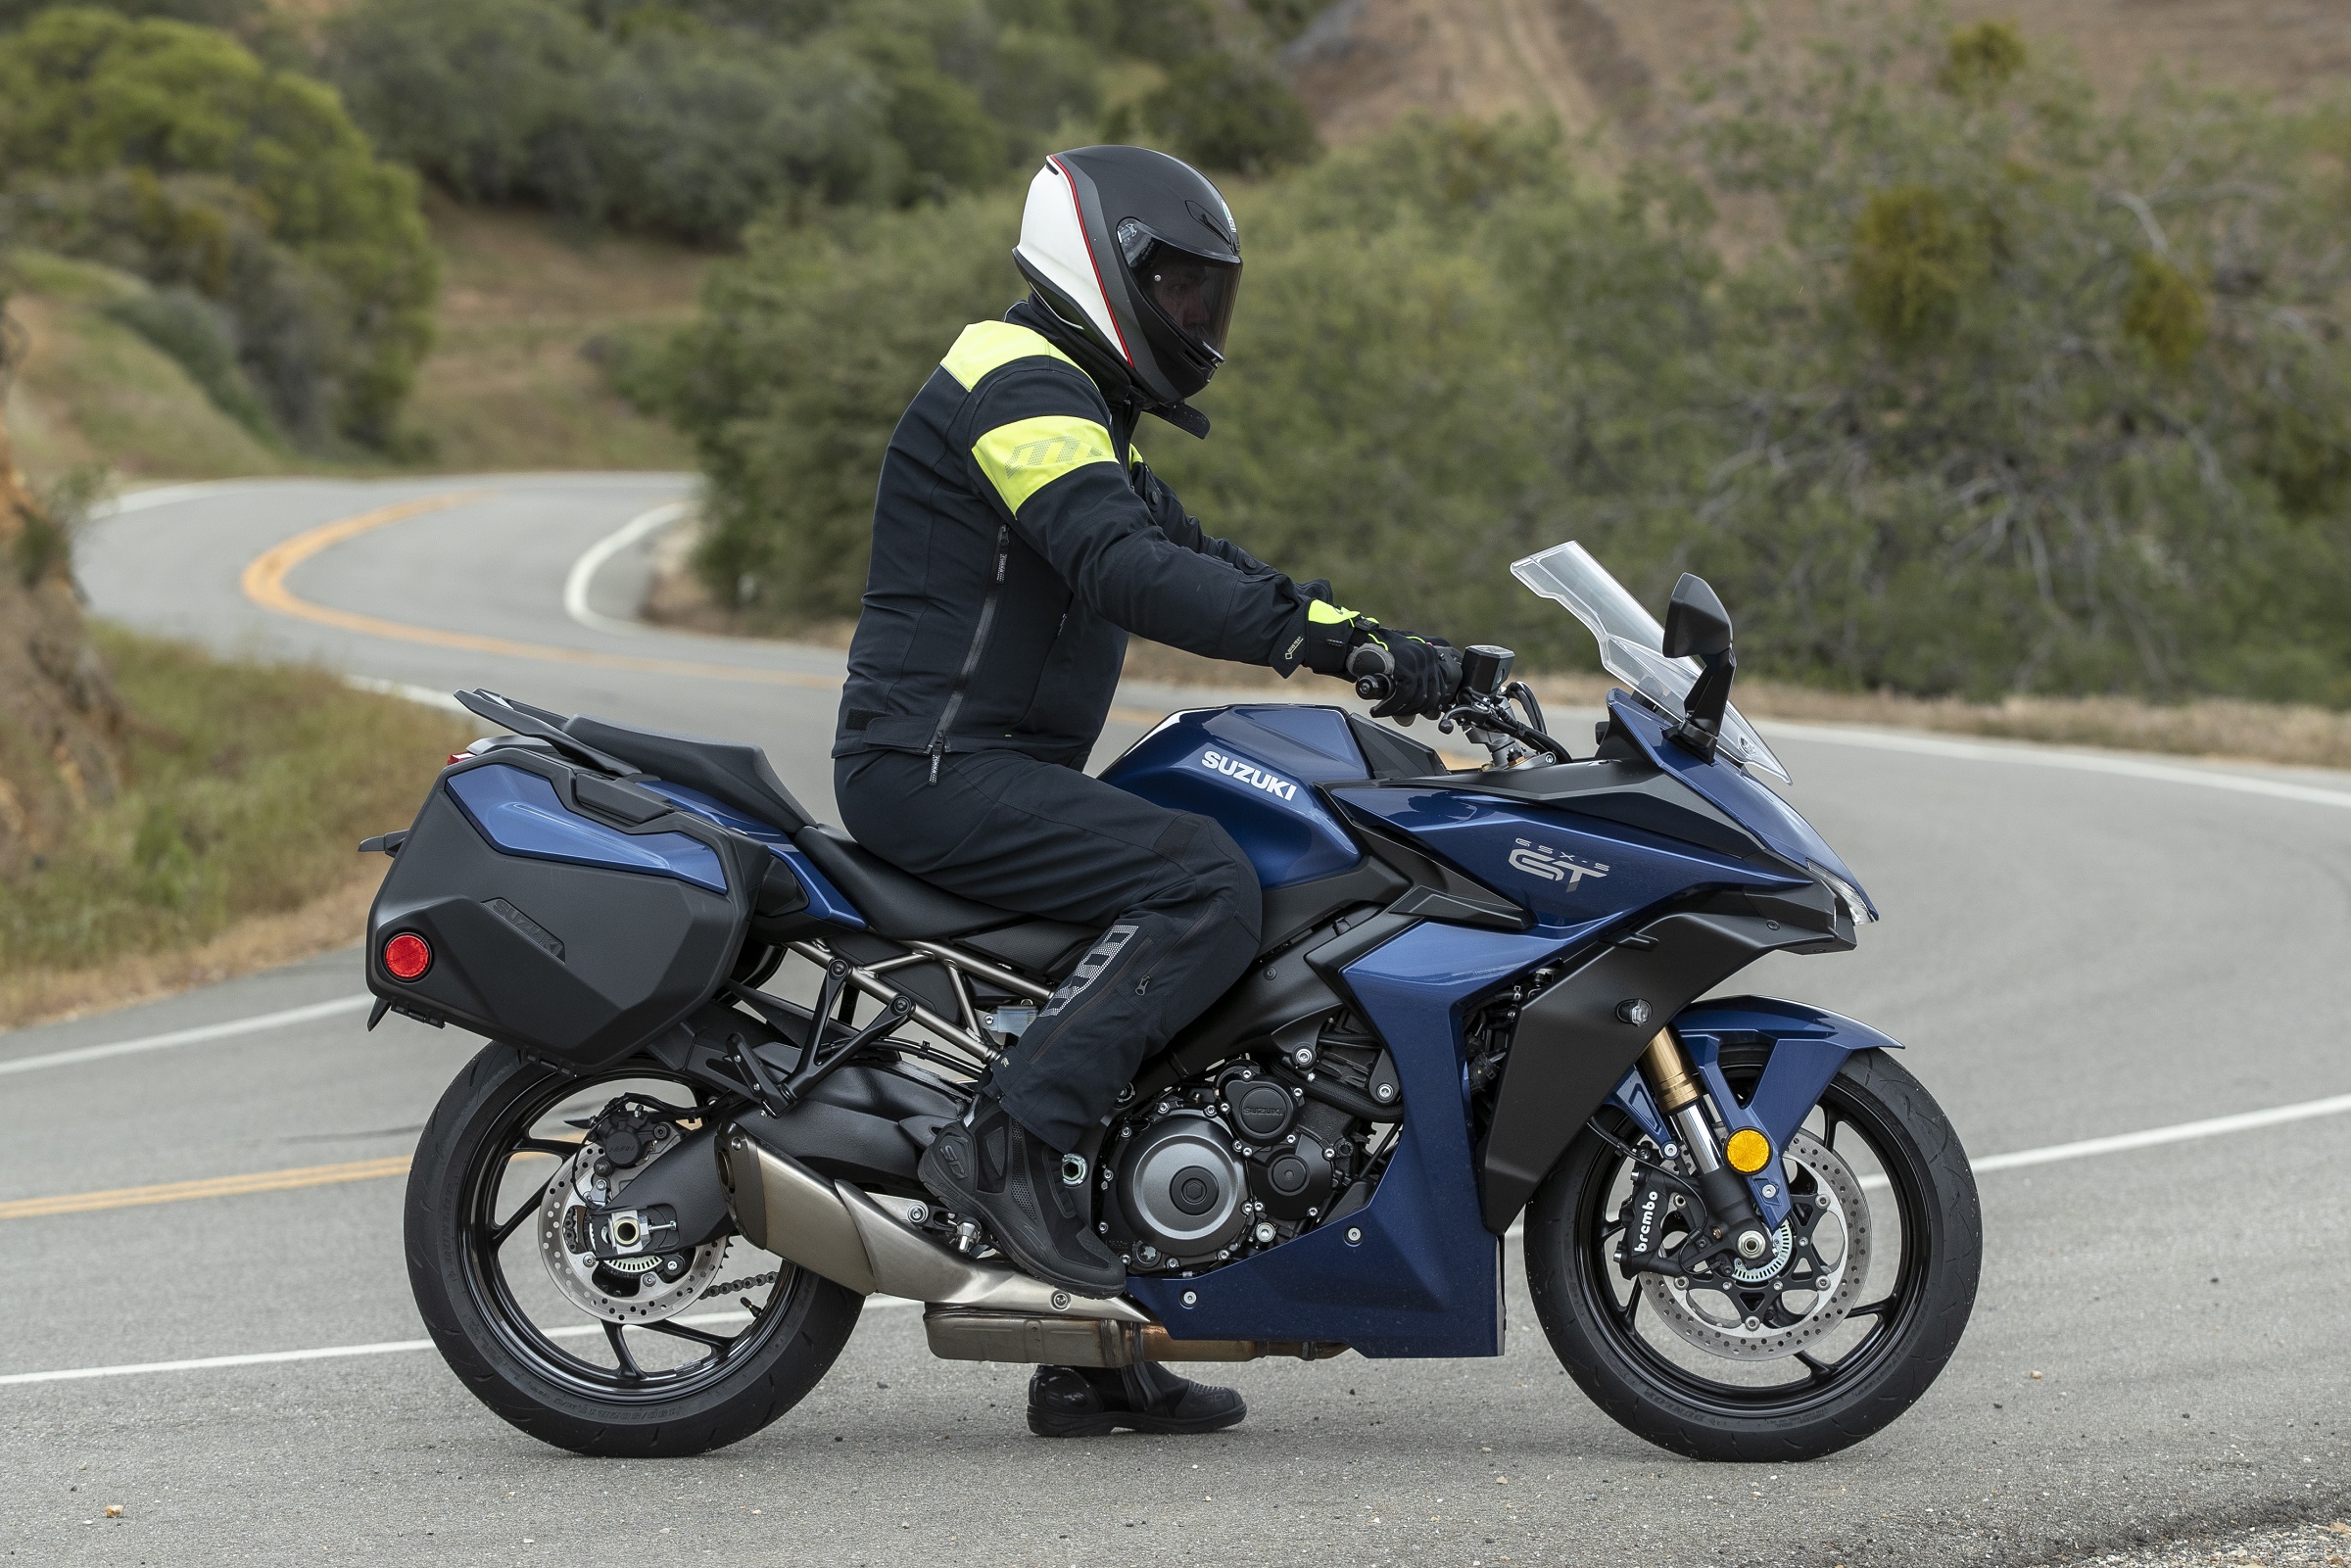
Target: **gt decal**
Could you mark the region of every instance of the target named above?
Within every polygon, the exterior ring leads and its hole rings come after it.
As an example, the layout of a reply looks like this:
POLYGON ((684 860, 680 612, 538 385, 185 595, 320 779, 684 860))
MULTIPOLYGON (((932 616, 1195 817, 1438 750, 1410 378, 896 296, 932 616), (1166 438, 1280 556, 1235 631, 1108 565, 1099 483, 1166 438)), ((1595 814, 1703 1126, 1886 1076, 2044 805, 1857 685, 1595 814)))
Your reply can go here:
POLYGON ((1520 838, 1506 859, 1513 869, 1548 881, 1566 883, 1566 890, 1571 891, 1586 878, 1605 879, 1610 870, 1606 864, 1580 860, 1574 856, 1520 838))
POLYGON ((1214 749, 1207 749, 1201 755, 1199 761, 1204 768, 1222 774, 1286 801, 1296 798, 1297 785, 1255 765, 1223 754, 1214 749))

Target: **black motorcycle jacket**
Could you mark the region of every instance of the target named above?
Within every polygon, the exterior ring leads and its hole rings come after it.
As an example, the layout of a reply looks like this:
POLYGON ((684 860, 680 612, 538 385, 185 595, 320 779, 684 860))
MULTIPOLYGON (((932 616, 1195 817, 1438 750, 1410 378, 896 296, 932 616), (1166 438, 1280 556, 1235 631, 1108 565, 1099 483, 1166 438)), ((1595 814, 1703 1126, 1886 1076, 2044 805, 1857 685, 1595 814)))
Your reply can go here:
POLYGON ((1130 633, 1200 654, 1291 671, 1304 639, 1307 593, 1234 545, 1208 535, 1133 450, 1133 426, 1140 410, 1123 387, 1111 396, 1051 337, 1052 317, 1026 301, 1001 319, 968 326, 897 423, 880 476, 869 572, 837 731, 835 757, 875 748, 937 754, 1002 747, 1080 767, 1104 727, 1130 633))

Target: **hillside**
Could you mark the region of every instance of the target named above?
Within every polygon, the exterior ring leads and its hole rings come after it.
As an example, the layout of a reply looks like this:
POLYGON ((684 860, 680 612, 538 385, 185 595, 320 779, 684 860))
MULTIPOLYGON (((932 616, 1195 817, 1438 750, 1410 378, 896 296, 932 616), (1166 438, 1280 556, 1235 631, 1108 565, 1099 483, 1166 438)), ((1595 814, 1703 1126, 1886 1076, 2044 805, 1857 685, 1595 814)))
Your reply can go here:
MULTIPOLYGON (((1339 0, 1284 50, 1283 59, 1326 140, 1343 144, 1375 133, 1411 110, 1484 118, 1511 111, 1556 115, 1571 131, 1587 130, 1604 119, 1639 121, 1651 83, 1671 83, 1731 44, 1751 8, 1707 0, 1339 0)), ((2101 94, 2123 93, 2158 63, 2207 81, 2301 95, 2351 79, 2351 8, 2326 0, 2040 0, 2030 8, 1995 0, 1951 0, 1953 20, 2019 20, 2030 39, 2058 41, 2073 51, 2101 94)), ((1755 0, 1751 10, 1773 31, 1792 36, 1816 30, 1836 13, 1813 0, 1755 0)))
MULTIPOLYGON (((609 390, 593 356, 634 330, 691 316, 708 260, 703 254, 660 241, 586 233, 543 214, 469 209, 436 198, 427 207, 444 266, 435 342, 404 413, 413 462, 446 469, 676 468, 692 466, 692 451, 668 426, 638 413, 609 390)), ((107 266, 32 252, 8 257, 17 290, 7 309, 23 331, 26 356, 8 394, 5 412, 23 468, 42 484, 75 467, 104 466, 120 482, 215 478, 353 466, 303 456, 257 435, 210 400, 186 369, 125 323, 120 306, 150 292, 139 278, 107 266)))

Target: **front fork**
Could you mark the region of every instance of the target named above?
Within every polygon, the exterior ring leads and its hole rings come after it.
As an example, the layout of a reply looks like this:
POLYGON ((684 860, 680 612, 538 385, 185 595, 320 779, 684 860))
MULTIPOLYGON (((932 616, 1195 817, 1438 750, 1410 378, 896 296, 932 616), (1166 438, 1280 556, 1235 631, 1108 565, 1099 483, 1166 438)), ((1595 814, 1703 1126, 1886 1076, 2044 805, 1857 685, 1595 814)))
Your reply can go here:
POLYGON ((1697 1173, 1698 1184, 1710 1212, 1715 1241, 1731 1234, 1740 1257, 1752 1262, 1769 1251, 1770 1243, 1746 1179, 1727 1162, 1704 1107, 1704 1093, 1670 1026, 1660 1029, 1641 1054, 1640 1068, 1655 1106, 1679 1134, 1697 1173))

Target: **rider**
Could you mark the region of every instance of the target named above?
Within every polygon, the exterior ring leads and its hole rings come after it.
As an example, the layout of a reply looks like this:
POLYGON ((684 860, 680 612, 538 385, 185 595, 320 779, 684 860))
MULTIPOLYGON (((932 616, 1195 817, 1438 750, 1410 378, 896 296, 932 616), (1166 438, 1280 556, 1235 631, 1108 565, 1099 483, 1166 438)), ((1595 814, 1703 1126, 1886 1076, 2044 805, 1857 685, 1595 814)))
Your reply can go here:
MULTIPOLYGON (((1210 422, 1187 403, 1219 365, 1241 271, 1235 220, 1216 187, 1181 161, 1142 148, 1104 145, 1051 155, 1031 184, 1015 259, 1032 291, 1001 319, 966 326, 898 422, 881 471, 869 572, 834 745, 838 805, 857 840, 908 872, 974 900, 1103 932, 984 1082, 970 1114, 935 1140, 919 1166, 926 1185, 952 1211, 983 1219, 1000 1248, 1031 1274, 1083 1295, 1117 1295, 1126 1270, 1092 1229, 1086 1188, 1064 1184, 1062 1156, 1111 1111, 1139 1065, 1240 977, 1258 952, 1261 894, 1252 865, 1216 821, 1143 801, 1082 771, 1111 706, 1129 633, 1216 658, 1335 675, 1385 671, 1393 688, 1375 715, 1437 714, 1458 681, 1459 656, 1444 640, 1399 631, 1332 603, 1327 583, 1299 583, 1204 531, 1133 448, 1135 422, 1146 411, 1198 438, 1210 422)), ((1208 1430, 1241 1419, 1240 1398, 1145 1367, 1119 1374, 1041 1368, 1031 1388, 1032 1428, 1208 1430)))

